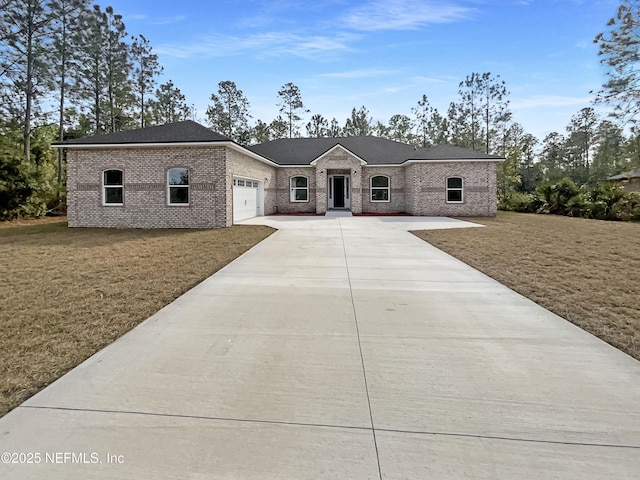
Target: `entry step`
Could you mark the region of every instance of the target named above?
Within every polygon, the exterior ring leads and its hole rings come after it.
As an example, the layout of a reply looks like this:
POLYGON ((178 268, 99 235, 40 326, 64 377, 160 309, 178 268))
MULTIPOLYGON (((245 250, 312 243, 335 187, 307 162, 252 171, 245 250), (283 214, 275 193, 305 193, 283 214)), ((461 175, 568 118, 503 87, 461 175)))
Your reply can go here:
POLYGON ((351 212, 352 211, 342 210, 328 210, 325 214, 325 216, 330 217, 351 217, 353 216, 351 212))

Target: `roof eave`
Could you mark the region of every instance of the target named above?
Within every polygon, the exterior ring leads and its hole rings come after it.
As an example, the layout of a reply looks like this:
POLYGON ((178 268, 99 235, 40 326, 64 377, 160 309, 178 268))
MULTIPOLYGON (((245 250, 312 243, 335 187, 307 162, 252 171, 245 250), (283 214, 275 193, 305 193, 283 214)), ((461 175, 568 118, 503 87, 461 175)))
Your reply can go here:
POLYGON ((51 145, 55 148, 88 149, 102 149, 125 148, 154 148, 177 147, 221 146, 233 149, 256 160, 271 166, 278 167, 278 164, 232 141, 224 140, 218 141, 192 142, 173 142, 151 143, 121 143, 99 144, 64 144, 57 143, 51 145))
POLYGON ((498 163, 503 162, 507 159, 501 158, 478 158, 474 159, 411 159, 404 162, 403 165, 415 163, 443 163, 460 162, 464 163, 469 162, 489 162, 498 163))
POLYGON ((137 148, 142 147, 146 148, 159 147, 157 148, 166 147, 189 146, 207 146, 218 145, 231 142, 220 140, 222 141, 205 141, 183 142, 139 142, 117 143, 52 143, 51 146, 55 148, 74 148, 78 149, 87 148, 91 149, 108 148, 137 148))
POLYGON ((403 163, 390 164, 386 163, 388 164, 368 164, 363 166, 369 168, 380 167, 402 167, 403 165, 403 163))

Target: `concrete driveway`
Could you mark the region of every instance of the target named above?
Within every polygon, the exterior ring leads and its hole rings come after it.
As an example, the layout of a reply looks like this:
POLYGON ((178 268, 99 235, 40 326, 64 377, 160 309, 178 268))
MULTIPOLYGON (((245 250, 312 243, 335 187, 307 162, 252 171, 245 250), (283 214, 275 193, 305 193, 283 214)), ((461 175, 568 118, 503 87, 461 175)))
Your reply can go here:
POLYGON ((378 217, 265 217, 244 222, 271 224, 279 231, 0 420, 0 452, 17 453, 8 459, 32 464, 0 463, 1 479, 372 479, 637 479, 640 471, 640 363, 412 235, 406 229, 465 227, 470 224, 449 219, 378 217))

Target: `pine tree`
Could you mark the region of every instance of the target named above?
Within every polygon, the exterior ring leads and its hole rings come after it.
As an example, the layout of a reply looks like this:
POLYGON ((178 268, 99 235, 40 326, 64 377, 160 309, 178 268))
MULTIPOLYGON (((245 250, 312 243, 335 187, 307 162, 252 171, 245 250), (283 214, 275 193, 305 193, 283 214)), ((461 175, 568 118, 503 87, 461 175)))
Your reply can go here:
POLYGON ((595 37, 594 41, 599 47, 600 62, 608 68, 607 75, 608 79, 596 96, 596 102, 613 106, 613 117, 623 121, 628 121, 635 124, 640 110, 640 2, 636 0, 622 0, 615 17, 611 18, 607 24, 608 31, 600 33, 595 37))
POLYGON ((103 17, 105 23, 106 43, 105 47, 106 61, 107 88, 109 131, 113 132, 121 130, 129 120, 126 112, 133 103, 131 85, 129 81, 131 66, 129 59, 129 47, 124 41, 127 35, 122 15, 115 14, 112 7, 108 6, 105 10, 103 17))
POLYGON ((252 143, 257 144, 267 142, 271 140, 271 134, 270 129, 268 124, 259 119, 256 123, 252 129, 252 143))
POLYGON ((413 123, 408 115, 396 114, 390 118, 388 126, 388 137, 396 141, 404 143, 411 143, 413 139, 412 133, 413 127, 413 123))
POLYGON ((249 129, 247 120, 251 117, 249 113, 249 103, 241 90, 237 88, 236 84, 231 81, 221 81, 218 85, 218 94, 212 94, 211 99, 214 104, 209 106, 206 113, 211 127, 215 130, 238 142, 242 141, 246 136, 249 129))
POLYGON ((270 136, 272 140, 280 139, 285 138, 289 138, 289 123, 280 115, 270 123, 269 128, 270 136))
POLYGON ((156 83, 156 77, 162 73, 163 69, 159 64, 157 55, 152 53, 152 48, 149 42, 142 34, 137 37, 133 37, 133 41, 130 48, 131 58, 133 65, 133 87, 137 102, 137 106, 140 112, 140 127, 145 128, 145 119, 149 104, 149 97, 156 83))
POLYGON ((311 120, 307 123, 306 128, 308 136, 314 138, 319 138, 328 136, 329 132, 329 124, 326 118, 325 118, 320 114, 316 114, 311 117, 311 120))
POLYGON ((465 131, 468 138, 468 147, 474 150, 483 150, 489 154, 492 150, 492 143, 502 124, 506 124, 511 116, 508 106, 509 102, 507 99, 508 93, 505 82, 501 80, 499 75, 493 77, 488 71, 482 74, 473 73, 465 78, 459 85, 460 104, 455 104, 455 109, 451 110, 452 120, 465 124, 459 126, 460 130, 465 131))
POLYGON ((294 134, 297 136, 299 127, 298 122, 303 118, 299 115, 310 111, 304 108, 299 87, 290 82, 284 85, 283 85, 278 94, 280 101, 278 104, 280 113, 286 120, 288 124, 289 138, 293 138, 294 134))
POLYGON ((51 17, 46 0, 12 0, 5 3, 0 13, 1 37, 2 41, 0 63, 0 77, 6 77, 8 93, 3 100, 13 103, 4 107, 18 115, 22 131, 22 150, 25 157, 30 158, 32 126, 33 121, 38 109, 41 96, 47 93, 51 80, 49 67, 45 53, 47 40, 50 34, 51 17))
POLYGON ((333 138, 340 137, 344 135, 344 133, 337 119, 334 117, 331 121, 329 126, 328 135, 328 136, 333 138))
POLYGON ((159 86, 155 92, 155 99, 150 99, 148 104, 149 106, 151 122, 156 125, 160 125, 182 121, 192 118, 193 114, 193 109, 187 105, 185 97, 180 90, 173 83, 171 79, 169 81, 159 86))
POLYGON ((361 108, 357 110, 353 108, 350 118, 347 119, 343 132, 345 136, 363 136, 370 135, 372 131, 371 123, 373 119, 369 116, 369 112, 364 105, 361 108))
MULTIPOLYGON (((77 65, 78 53, 82 48, 78 41, 80 37, 81 17, 87 13, 90 0, 52 0, 49 5, 52 21, 52 40, 49 51, 55 86, 57 90, 58 102, 58 142, 64 141, 65 124, 65 114, 68 88, 70 88, 74 69, 77 65)), ((58 149, 58 183, 62 185, 63 159, 63 150, 58 149)))

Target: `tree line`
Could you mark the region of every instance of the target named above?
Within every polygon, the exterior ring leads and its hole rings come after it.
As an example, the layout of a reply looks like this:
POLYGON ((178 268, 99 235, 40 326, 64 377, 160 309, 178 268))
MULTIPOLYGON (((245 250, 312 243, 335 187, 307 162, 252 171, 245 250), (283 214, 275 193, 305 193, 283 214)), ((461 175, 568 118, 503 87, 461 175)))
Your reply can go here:
MULTIPOLYGON (((0 216, 43 213, 57 200, 64 200, 64 159, 50 148, 52 141, 198 118, 196 110, 172 81, 157 85, 163 68, 145 35, 129 35, 122 16, 108 6, 103 8, 89 0, 0 0, 0 216)), ((564 132, 554 132, 539 140, 513 119, 507 86, 500 76, 489 72, 471 73, 458 83, 458 94, 443 113, 433 106, 424 93, 409 112, 393 114, 386 122, 374 120, 365 106, 354 107, 345 122, 313 112, 305 106, 299 86, 286 82, 277 93, 277 118, 253 121, 249 101, 233 80, 220 81, 205 113, 208 126, 244 145, 291 137, 329 137, 373 135, 423 147, 439 144, 448 144, 506 157, 499 169, 499 198, 504 202, 514 193, 534 192, 540 185, 568 178, 579 185, 594 185, 621 171, 640 166, 640 132, 635 128, 640 92, 640 76, 637 72, 640 23, 639 0, 623 0, 614 18, 609 21, 606 31, 595 37, 601 61, 607 69, 607 79, 601 90, 594 93, 594 103, 613 106, 613 115, 602 119, 593 107, 584 107, 572 117, 564 132)))
POLYGON ((54 204, 64 199, 64 167, 62 154, 52 150, 50 144, 55 141, 195 118, 195 110, 171 79, 159 86, 157 80, 163 69, 148 40, 141 34, 132 36, 128 33, 122 16, 109 6, 104 8, 87 0, 0 0, 0 217, 42 214, 54 204))

